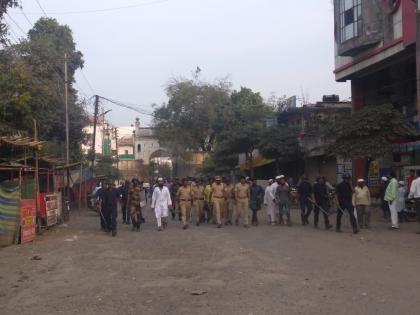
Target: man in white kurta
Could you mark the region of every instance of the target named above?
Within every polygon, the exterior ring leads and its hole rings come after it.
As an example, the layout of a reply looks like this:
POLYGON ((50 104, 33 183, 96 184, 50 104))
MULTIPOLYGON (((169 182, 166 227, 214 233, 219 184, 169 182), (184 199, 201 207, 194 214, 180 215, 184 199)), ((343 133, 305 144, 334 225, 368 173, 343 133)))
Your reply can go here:
POLYGON ((275 204, 274 202, 275 196, 272 191, 272 187, 273 181, 271 178, 268 183, 268 185, 265 190, 264 201, 264 203, 266 207, 268 219, 268 223, 271 224, 275 224, 275 214, 274 210, 275 208, 275 204))
POLYGON ((165 185, 164 187, 164 182, 162 178, 158 178, 158 186, 154 190, 152 196, 152 200, 151 207, 154 211, 157 219, 158 231, 162 231, 162 220, 165 228, 167 224, 166 219, 169 213, 169 209, 172 205, 172 202, 169 190, 165 185))

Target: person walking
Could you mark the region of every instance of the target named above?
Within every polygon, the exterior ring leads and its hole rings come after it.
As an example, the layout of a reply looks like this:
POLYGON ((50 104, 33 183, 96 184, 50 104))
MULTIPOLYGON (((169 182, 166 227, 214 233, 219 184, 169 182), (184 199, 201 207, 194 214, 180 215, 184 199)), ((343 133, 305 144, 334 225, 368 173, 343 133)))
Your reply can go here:
POLYGON ((390 219, 390 211, 388 202, 385 199, 385 193, 389 183, 388 177, 384 176, 381 178, 381 183, 379 191, 379 196, 381 204, 381 208, 383 212, 383 216, 384 220, 388 222, 390 219))
POLYGON ((120 187, 118 188, 121 202, 121 207, 123 222, 123 224, 130 224, 130 219, 128 203, 128 195, 130 183, 128 181, 124 181, 120 187))
MULTIPOLYGON (((174 203, 172 208, 171 206, 171 212, 172 220, 175 220, 176 216, 176 213, 179 207, 176 196, 179 188, 180 187, 180 183, 178 178, 176 178, 172 183, 169 189, 170 190, 171 198, 173 201, 174 203)), ((180 219, 181 221, 181 218, 180 219)))
POLYGON ((98 209, 100 217, 100 227, 102 231, 106 231, 108 230, 105 218, 105 194, 108 188, 108 184, 104 182, 103 182, 100 187, 97 191, 96 190, 95 197, 97 201, 98 209))
POLYGON ((250 207, 252 211, 252 224, 256 226, 260 225, 259 224, 258 215, 258 210, 259 212, 261 210, 261 206, 264 194, 264 191, 262 187, 258 185, 256 180, 252 178, 251 182, 250 193, 250 207))
POLYGON ((205 185, 204 194, 205 206, 206 222, 209 223, 213 218, 213 206, 211 200, 212 202, 212 191, 213 179, 209 178, 206 187, 205 185))
POLYGON ((358 227, 352 200, 353 198, 353 188, 351 184, 351 176, 348 174, 344 174, 342 177, 342 182, 337 185, 336 190, 336 196, 338 207, 337 217, 336 232, 341 232, 341 220, 345 210, 349 215, 352 228, 354 234, 360 233, 358 227))
POLYGON ((192 187, 188 184, 188 180, 184 178, 181 183, 182 183, 182 186, 178 189, 177 196, 177 200, 180 208, 181 214, 181 219, 183 226, 184 230, 188 228, 189 226, 189 222, 191 213, 191 209, 194 198, 194 193, 193 195, 192 187))
POLYGON ((235 185, 235 203, 236 207, 235 224, 238 225, 239 223, 239 218, 242 218, 243 227, 248 228, 249 226, 249 218, 248 214, 249 210, 249 201, 250 193, 249 186, 246 182, 245 176, 240 177, 240 182, 235 185))
POLYGON ((314 227, 318 229, 319 215, 321 211, 323 213, 325 229, 328 230, 332 228, 332 226, 329 221, 330 206, 329 199, 329 190, 324 177, 322 176, 318 176, 313 188, 314 203, 314 227))
POLYGON ((155 216, 157 220, 158 231, 162 231, 162 224, 165 229, 167 225, 167 218, 169 214, 169 208, 172 207, 172 201, 170 192, 168 188, 164 186, 164 182, 163 178, 159 178, 157 187, 153 191, 152 195, 151 208, 155 213, 155 216))
POLYGON ((312 196, 313 192, 313 190, 312 186, 309 182, 308 178, 305 175, 301 177, 301 180, 297 187, 298 197, 299 202, 301 210, 301 217, 302 225, 306 225, 309 224, 309 217, 312 211, 312 204, 310 200, 312 196))
POLYGON ((275 223, 275 205, 274 201, 275 197, 272 192, 272 186, 274 181, 271 179, 268 181, 268 185, 265 190, 264 199, 264 204, 266 208, 268 221, 268 224, 274 225, 275 223))
POLYGON ((352 202, 353 200, 353 205, 356 209, 359 228, 370 228, 370 223, 371 213, 370 209, 371 203, 371 196, 369 188, 366 184, 364 179, 361 178, 357 180, 357 186, 355 187, 352 202))
POLYGON ((384 198, 388 203, 391 215, 391 225, 390 229, 395 230, 399 229, 398 214, 397 204, 398 202, 398 186, 399 186, 398 182, 396 178, 396 174, 393 170, 390 175, 390 181, 385 192, 385 198, 384 198))
POLYGON ((279 207, 279 223, 280 225, 284 224, 284 216, 286 216, 286 224, 290 227, 292 223, 291 220, 289 204, 290 196, 290 188, 288 184, 284 175, 282 175, 278 177, 278 185, 276 191, 275 198, 277 203, 279 207))
MULTIPOLYGON (((416 172, 417 178, 412 181, 409 193, 408 198, 414 201, 414 206, 416 211, 417 217, 417 219, 420 225, 420 170, 417 170, 416 172)), ((416 233, 420 235, 420 228, 416 233)))
POLYGON ((194 180, 194 185, 192 186, 192 190, 194 198, 193 206, 196 218, 196 225, 199 226, 204 219, 204 191, 204 187, 201 179, 197 179, 199 180, 194 180))
POLYGON ((226 200, 226 196, 225 194, 226 190, 225 186, 221 181, 221 177, 216 175, 215 179, 215 183, 213 183, 212 188, 212 201, 215 219, 218 228, 222 228, 222 212, 223 206, 226 200))
POLYGON ((117 218, 118 212, 117 205, 119 197, 119 193, 114 183, 110 183, 107 190, 105 191, 104 198, 105 218, 107 230, 106 228, 107 233, 109 230, 114 238, 117 234, 117 218))
POLYGON ((128 192, 128 198, 127 202, 129 210, 130 217, 132 224, 132 231, 140 231, 141 221, 142 217, 141 208, 141 194, 142 188, 140 187, 140 183, 137 179, 133 179, 132 182, 131 186, 128 192))
POLYGON ((235 188, 230 179, 226 179, 225 192, 226 197, 225 210, 225 224, 228 225, 232 225, 232 220, 235 204, 234 206, 235 194, 235 188))

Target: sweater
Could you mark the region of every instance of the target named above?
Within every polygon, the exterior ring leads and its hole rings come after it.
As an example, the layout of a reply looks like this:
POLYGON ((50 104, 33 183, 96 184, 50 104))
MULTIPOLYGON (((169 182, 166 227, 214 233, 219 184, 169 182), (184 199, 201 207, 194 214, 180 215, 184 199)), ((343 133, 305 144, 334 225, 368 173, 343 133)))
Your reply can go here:
POLYGON ((371 205, 371 198, 369 189, 367 186, 361 187, 357 186, 354 191, 353 198, 353 205, 356 206, 360 205, 369 206, 371 205))

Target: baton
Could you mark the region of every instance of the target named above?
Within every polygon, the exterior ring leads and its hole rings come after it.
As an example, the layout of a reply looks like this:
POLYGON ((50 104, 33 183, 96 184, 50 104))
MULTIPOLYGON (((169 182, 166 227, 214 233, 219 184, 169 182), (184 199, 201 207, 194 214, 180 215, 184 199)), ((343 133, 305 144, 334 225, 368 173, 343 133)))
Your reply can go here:
POLYGON ((310 198, 308 196, 308 200, 321 210, 325 215, 329 216, 332 215, 327 212, 314 201, 310 198))

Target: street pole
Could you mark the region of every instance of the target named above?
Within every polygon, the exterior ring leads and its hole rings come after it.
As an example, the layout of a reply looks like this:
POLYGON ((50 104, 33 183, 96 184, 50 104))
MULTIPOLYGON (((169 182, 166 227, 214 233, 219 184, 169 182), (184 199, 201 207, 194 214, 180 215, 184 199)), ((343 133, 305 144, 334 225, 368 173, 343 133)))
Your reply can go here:
POLYGON ((118 145, 118 128, 114 128, 114 134, 116 145, 116 157, 117 173, 117 182, 119 179, 119 157, 118 148, 119 150, 118 145))
POLYGON ((420 127, 420 0, 417 0, 416 22, 417 27, 416 28, 417 32, 416 37, 416 64, 417 90, 417 103, 418 119, 418 123, 420 127))
POLYGON ((93 172, 94 167, 96 151, 96 135, 97 123, 99 108, 99 96, 97 95, 95 95, 95 99, 94 118, 93 134, 92 149, 92 170, 93 172))
POLYGON ((65 110, 65 114, 66 134, 66 164, 68 165, 70 162, 69 141, 69 120, 68 99, 68 68, 67 53, 65 53, 64 56, 64 70, 65 80, 64 78, 65 84, 65 110))
MULTIPOLYGON (((40 207, 39 192, 39 186, 38 188, 39 180, 39 166, 38 149, 36 145, 34 150, 35 162, 35 172, 34 176, 35 180, 34 183, 34 187, 36 206, 36 212, 38 215, 40 207)), ((38 141, 37 121, 37 120, 33 118, 34 128, 34 140, 36 144, 38 141)))

